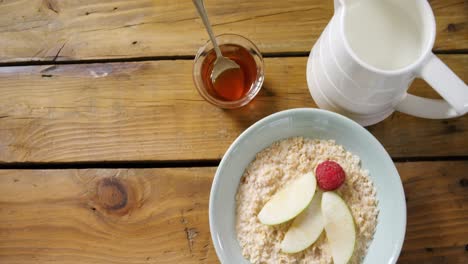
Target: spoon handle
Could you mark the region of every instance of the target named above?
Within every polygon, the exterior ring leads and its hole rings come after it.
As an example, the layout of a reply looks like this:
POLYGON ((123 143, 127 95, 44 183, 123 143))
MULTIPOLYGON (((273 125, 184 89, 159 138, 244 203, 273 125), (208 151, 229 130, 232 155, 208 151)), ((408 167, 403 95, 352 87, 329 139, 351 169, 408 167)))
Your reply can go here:
POLYGON ((211 40, 217 56, 218 58, 222 57, 222 55, 221 50, 220 50, 216 39, 214 34, 205 9, 203 0, 193 0, 193 2, 203 22, 211 40))

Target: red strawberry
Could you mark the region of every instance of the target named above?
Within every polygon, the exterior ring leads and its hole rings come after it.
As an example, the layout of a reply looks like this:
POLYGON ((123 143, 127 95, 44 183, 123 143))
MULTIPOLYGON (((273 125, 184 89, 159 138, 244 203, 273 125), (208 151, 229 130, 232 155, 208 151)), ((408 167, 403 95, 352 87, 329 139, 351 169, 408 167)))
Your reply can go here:
POLYGON ((316 169, 316 176, 317 182, 320 188, 326 191, 330 191, 335 190, 340 187, 343 183, 345 179, 345 173, 342 167, 337 163, 333 161, 326 161, 319 164, 316 169))

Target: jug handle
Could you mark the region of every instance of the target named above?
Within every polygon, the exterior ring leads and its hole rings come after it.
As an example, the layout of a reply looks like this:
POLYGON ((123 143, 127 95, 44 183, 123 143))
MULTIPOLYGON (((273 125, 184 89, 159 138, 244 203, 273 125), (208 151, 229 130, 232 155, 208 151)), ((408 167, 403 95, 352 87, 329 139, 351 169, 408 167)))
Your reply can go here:
POLYGON ((468 88, 464 82, 445 64, 436 56, 432 52, 419 71, 419 76, 434 88, 445 100, 437 99, 430 99, 408 94, 405 95, 400 103, 396 106, 396 110, 407 114, 419 117, 433 119, 440 119, 451 118, 461 116, 468 112, 468 88))

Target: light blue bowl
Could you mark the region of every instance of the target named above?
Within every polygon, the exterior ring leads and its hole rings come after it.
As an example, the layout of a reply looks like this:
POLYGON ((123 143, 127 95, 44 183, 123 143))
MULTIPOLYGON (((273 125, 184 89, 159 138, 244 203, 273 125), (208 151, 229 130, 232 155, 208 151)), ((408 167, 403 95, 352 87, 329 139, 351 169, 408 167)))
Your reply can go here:
POLYGON ((403 244, 406 226, 406 206, 404 192, 399 175, 389 155, 378 141, 365 129, 353 121, 340 115, 324 110, 306 108, 289 110, 277 113, 260 120, 241 134, 230 147, 224 156, 217 170, 211 190, 209 205, 209 217, 211 233, 216 252, 222 264, 228 263, 237 264, 249 262, 243 258, 237 238, 235 227, 235 197, 240 179, 249 163, 254 159, 256 153, 278 140, 291 137, 298 136, 320 139, 332 139, 345 147, 349 151, 361 158, 363 168, 368 170, 377 191, 378 206, 380 211, 375 235, 364 261, 368 264, 383 263, 396 263, 403 244))

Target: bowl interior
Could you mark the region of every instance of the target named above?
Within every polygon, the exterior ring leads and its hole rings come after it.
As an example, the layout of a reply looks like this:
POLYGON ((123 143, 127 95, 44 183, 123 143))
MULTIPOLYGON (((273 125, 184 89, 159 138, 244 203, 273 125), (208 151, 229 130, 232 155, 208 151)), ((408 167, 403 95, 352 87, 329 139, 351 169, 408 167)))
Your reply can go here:
POLYGON ((374 238, 363 263, 395 263, 399 255, 403 243, 406 225, 406 206, 402 184, 398 173, 391 159, 383 147, 369 132, 353 121, 340 115, 327 111, 315 109, 294 109, 274 114, 261 120, 241 134, 226 152, 216 173, 211 191, 209 208, 210 226, 213 242, 219 258, 222 263, 250 263, 242 257, 235 229, 235 197, 240 179, 249 163, 254 159, 256 153, 278 140, 291 137, 298 136, 321 139, 332 139, 360 157, 362 168, 367 169, 376 188, 379 212, 378 221, 374 238))

